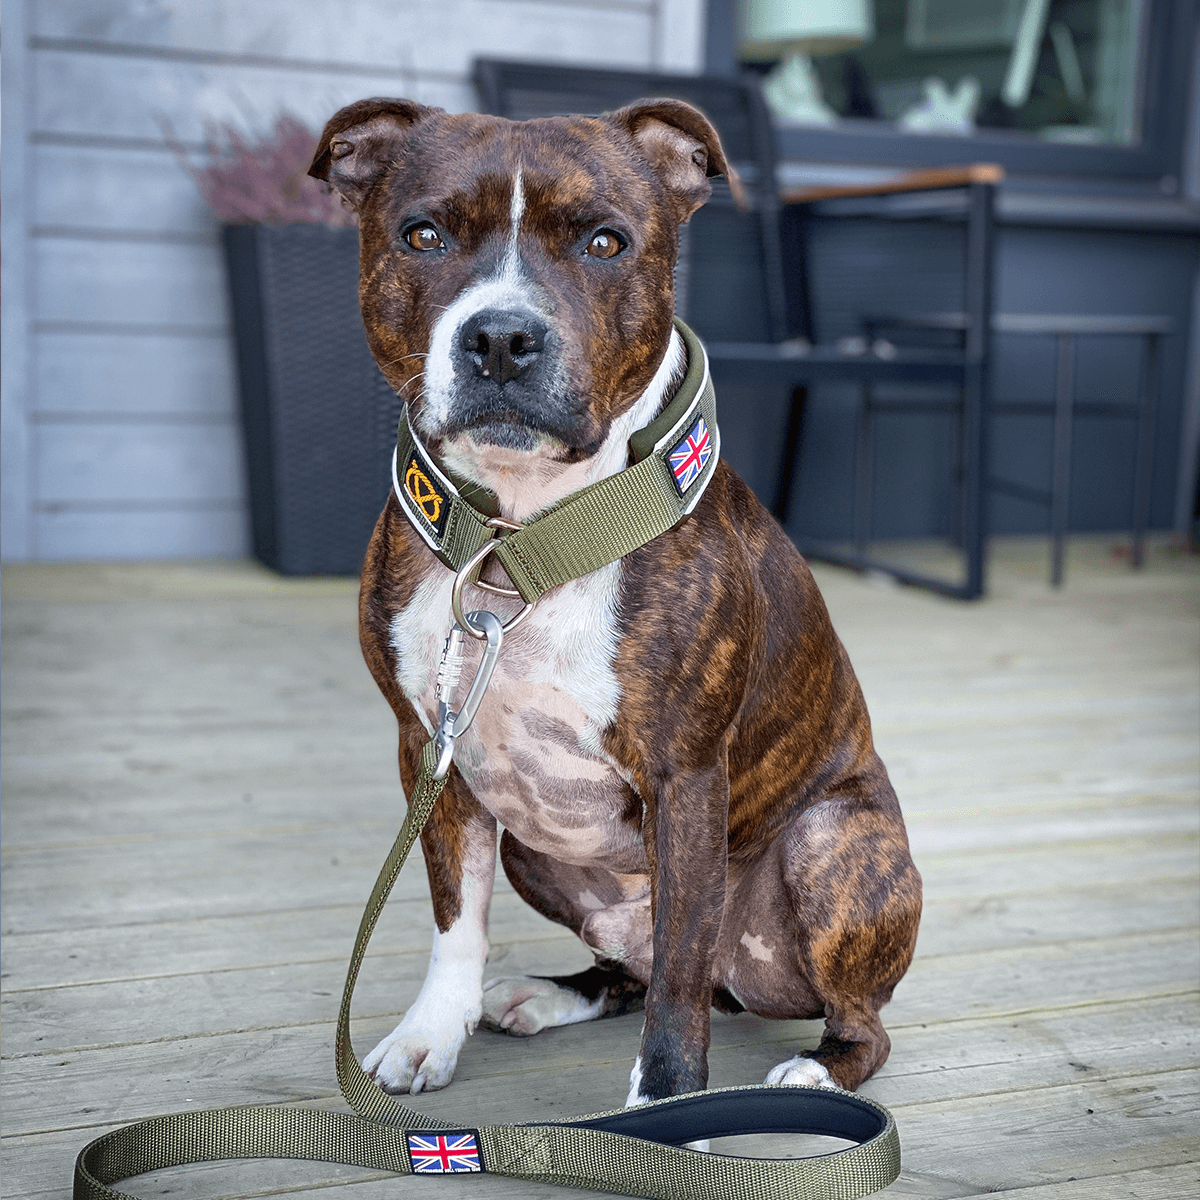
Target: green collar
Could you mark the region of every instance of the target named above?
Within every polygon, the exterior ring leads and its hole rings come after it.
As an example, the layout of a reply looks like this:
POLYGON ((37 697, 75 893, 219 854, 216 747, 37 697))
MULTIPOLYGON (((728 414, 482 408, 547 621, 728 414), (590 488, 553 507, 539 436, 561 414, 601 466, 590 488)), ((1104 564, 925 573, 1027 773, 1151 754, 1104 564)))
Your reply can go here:
MULTIPOLYGON (((684 339, 688 357, 686 375, 675 397, 651 423, 630 437, 632 466, 568 495, 520 529, 504 535, 494 553, 526 603, 532 603, 545 591, 621 558, 671 528, 694 509, 716 469, 720 448, 715 396, 702 343, 677 317, 674 324, 684 339)), ((499 513, 496 498, 484 488, 452 479, 421 443, 409 424, 406 407, 399 424, 393 467, 393 489, 408 520, 443 563, 457 573, 484 544, 503 532, 488 522, 499 513)))

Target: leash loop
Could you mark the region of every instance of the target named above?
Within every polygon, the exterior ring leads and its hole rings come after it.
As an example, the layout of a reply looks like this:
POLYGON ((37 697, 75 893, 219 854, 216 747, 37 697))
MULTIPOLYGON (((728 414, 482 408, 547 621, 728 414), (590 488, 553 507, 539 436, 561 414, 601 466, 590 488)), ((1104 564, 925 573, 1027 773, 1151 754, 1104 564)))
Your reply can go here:
MULTIPOLYGON (((517 590, 486 582, 472 576, 477 575, 484 561, 498 549, 502 538, 492 538, 483 543, 466 561, 457 572, 452 588, 451 603, 453 612, 458 625, 474 638, 481 640, 489 636, 472 623, 465 613, 463 603, 463 589, 467 583, 486 591, 512 599, 521 599, 521 593, 517 590)), ((526 602, 523 608, 501 626, 503 632, 507 633, 525 619, 534 608, 535 601, 526 602)), ((522 529, 522 525, 502 517, 491 517, 484 524, 489 528, 512 532, 522 529)))

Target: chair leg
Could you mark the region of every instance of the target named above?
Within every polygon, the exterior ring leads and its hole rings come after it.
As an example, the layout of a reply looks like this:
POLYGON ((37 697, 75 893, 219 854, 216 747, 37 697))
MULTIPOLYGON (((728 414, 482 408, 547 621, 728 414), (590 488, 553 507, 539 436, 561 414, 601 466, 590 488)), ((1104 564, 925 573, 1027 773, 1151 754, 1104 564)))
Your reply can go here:
POLYGON ((1051 517, 1050 528, 1052 548, 1051 573, 1051 585, 1056 588, 1062 586, 1064 571, 1065 541, 1068 529, 1069 514, 1073 403, 1074 338, 1071 334, 1058 334, 1057 338, 1058 352, 1054 419, 1053 454, 1053 473, 1051 491, 1051 517))
POLYGON ((964 411, 965 399, 960 388, 959 403, 952 416, 953 469, 953 478, 955 490, 953 536, 954 543, 960 549, 965 549, 968 538, 967 512, 964 493, 966 479, 965 430, 964 411))
POLYGON ((1134 569, 1143 567, 1145 537, 1149 518, 1153 457, 1153 444, 1156 390, 1158 334, 1148 334, 1143 383, 1139 406, 1136 451, 1135 496, 1131 563, 1134 569))
POLYGON ((807 400, 807 388, 799 385, 791 391, 787 425, 785 432, 784 443, 773 514, 778 522, 785 527, 789 513, 794 478, 807 400))
POLYGON ((873 427, 873 388, 868 382, 861 385, 858 411, 856 453, 856 480, 854 506, 854 544, 859 555, 865 553, 870 538, 872 525, 874 448, 873 427))

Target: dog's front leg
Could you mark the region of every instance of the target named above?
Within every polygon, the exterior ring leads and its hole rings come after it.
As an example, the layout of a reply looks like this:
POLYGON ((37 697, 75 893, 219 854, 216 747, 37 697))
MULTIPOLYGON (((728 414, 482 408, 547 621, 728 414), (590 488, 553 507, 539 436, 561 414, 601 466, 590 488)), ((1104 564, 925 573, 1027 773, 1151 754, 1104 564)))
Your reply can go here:
MULTIPOLYGON (((469 795, 457 772, 453 771, 421 837, 433 898, 436 926, 427 974, 419 994, 397 1027, 364 1058, 363 1067, 387 1093, 416 1093, 442 1088, 451 1081, 465 1036, 473 1032, 481 1016, 482 976, 488 953, 488 913, 493 886, 497 833, 495 819, 469 795)), ((411 781, 404 779, 411 795, 411 781)))
POLYGON ((726 755, 722 746, 718 761, 700 769, 664 771, 655 799, 646 805, 642 829, 652 878, 653 962, 645 1005, 646 1017, 639 1056, 634 1064, 627 1104, 634 1105, 706 1087, 714 951, 724 906, 727 864, 728 780, 726 755))

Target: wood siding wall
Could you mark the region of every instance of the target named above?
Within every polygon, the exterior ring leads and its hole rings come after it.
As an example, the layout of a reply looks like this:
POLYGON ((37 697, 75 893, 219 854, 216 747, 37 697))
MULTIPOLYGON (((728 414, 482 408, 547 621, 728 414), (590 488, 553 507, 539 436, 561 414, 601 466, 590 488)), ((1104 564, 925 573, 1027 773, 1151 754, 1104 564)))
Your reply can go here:
POLYGON ((477 104, 469 79, 472 58, 480 54, 689 70, 702 62, 702 0, 261 0, 249 5, 233 0, 11 0, 4 8, 4 540, 6 559, 209 557, 243 554, 247 547, 246 497, 226 296, 215 221, 165 142, 164 122, 197 150, 206 120, 229 120, 249 128, 263 128, 285 110, 317 127, 340 105, 371 94, 404 95, 461 112, 477 104))

